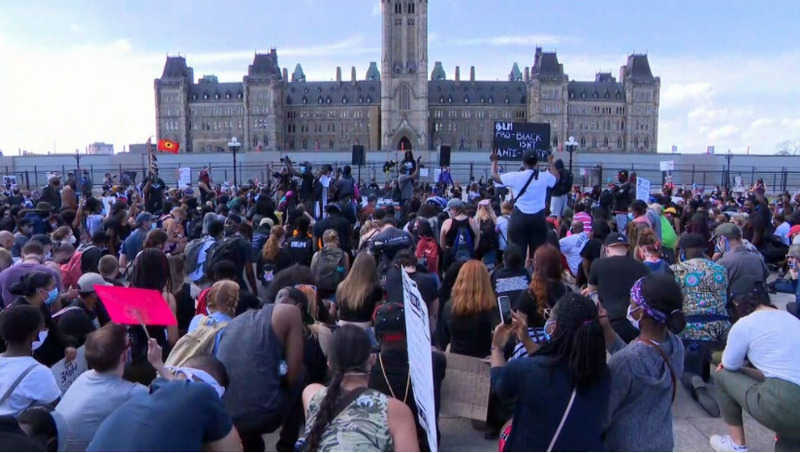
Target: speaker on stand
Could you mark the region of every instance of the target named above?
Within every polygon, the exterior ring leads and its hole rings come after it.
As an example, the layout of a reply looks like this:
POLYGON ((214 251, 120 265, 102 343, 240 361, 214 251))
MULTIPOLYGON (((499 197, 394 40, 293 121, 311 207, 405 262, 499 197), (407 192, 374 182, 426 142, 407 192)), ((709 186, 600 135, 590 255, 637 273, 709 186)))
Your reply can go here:
POLYGON ((449 167, 451 164, 451 147, 448 145, 440 145, 439 166, 442 167, 449 167))

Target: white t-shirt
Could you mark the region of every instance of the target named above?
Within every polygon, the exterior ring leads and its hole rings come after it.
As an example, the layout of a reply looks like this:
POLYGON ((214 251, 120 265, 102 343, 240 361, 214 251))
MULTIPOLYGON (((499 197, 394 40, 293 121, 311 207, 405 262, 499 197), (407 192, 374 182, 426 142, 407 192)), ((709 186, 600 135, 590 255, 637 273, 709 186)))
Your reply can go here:
POLYGON ((722 363, 725 368, 733 371, 742 368, 745 357, 768 378, 779 378, 800 385, 800 330, 800 320, 788 312, 782 310, 766 309, 760 309, 738 320, 731 328, 727 340, 727 344, 722 357, 722 363))
POLYGON ((515 207, 525 214, 535 214, 545 209, 547 189, 554 187, 557 180, 551 173, 547 172, 539 171, 538 178, 533 178, 521 198, 519 194, 529 179, 533 170, 523 170, 525 171, 506 173, 500 176, 502 183, 512 190, 515 197, 518 197, 515 203, 515 207))
POLYGON ((4 395, 21 374, 31 366, 36 365, 24 378, 5 402, 0 407, 0 416, 10 415, 16 417, 25 409, 34 404, 50 404, 61 396, 61 392, 50 369, 40 364, 32 357, 8 357, 0 354, 0 398, 4 395))
POLYGON ((508 241, 508 231, 509 221, 507 217, 504 215, 497 218, 497 225, 496 225, 498 232, 499 245, 498 249, 503 251, 506 249, 508 241))
POLYGON ((581 231, 581 233, 570 235, 559 240, 559 245, 562 253, 565 257, 571 272, 576 277, 581 263, 581 253, 589 238, 587 233, 581 231))

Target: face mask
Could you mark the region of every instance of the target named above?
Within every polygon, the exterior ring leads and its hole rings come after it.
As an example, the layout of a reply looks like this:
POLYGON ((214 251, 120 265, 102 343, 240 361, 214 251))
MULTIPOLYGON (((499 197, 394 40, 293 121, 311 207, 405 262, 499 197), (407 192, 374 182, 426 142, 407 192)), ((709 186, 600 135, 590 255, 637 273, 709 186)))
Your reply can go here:
POLYGON ((76 239, 75 236, 70 236, 69 241, 70 244, 74 245, 76 243, 76 239))
POLYGON ((187 377, 189 381, 204 383, 212 386, 220 398, 222 398, 225 392, 225 388, 218 383, 210 374, 200 369, 190 368, 169 367, 175 374, 180 373, 187 377))
MULTIPOLYGON (((545 324, 543 330, 544 337, 546 341, 550 341, 551 339, 551 333, 547 330, 550 330, 547 328, 551 325, 553 325, 557 322, 554 320, 547 320, 545 324)), ((554 331, 556 329, 553 329, 553 333, 554 331)))
POLYGON ((38 339, 32 342, 32 351, 34 351, 41 347, 45 341, 48 336, 48 330, 43 330, 39 332, 38 339))
POLYGON ((627 215, 627 216, 629 220, 633 220, 634 218, 634 217, 633 213, 629 212, 627 215))
POLYGON ((57 286, 47 293, 47 297, 44 301, 46 305, 52 305, 55 301, 58 296, 59 292, 57 286))
POLYGON ((155 223, 151 223, 150 231, 151 230, 155 230, 157 226, 156 225, 155 223))
POLYGON ((680 253, 679 258, 681 262, 683 262, 687 261, 686 255, 684 250, 681 250, 680 253))
POLYGON ((638 310, 642 307, 631 308, 633 307, 629 304, 627 311, 626 319, 633 325, 633 327, 639 330, 639 324, 640 320, 637 320, 633 318, 632 313, 638 310))

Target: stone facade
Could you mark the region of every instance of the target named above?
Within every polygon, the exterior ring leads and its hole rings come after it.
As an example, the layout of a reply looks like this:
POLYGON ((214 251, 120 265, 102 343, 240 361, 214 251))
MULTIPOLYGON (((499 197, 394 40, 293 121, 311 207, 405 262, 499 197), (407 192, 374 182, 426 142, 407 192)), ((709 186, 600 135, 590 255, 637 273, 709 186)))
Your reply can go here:
POLYGON ((646 54, 632 54, 620 69, 619 81, 609 73, 598 73, 594 81, 570 81, 555 52, 545 52, 536 47, 532 68, 522 71, 515 62, 506 81, 476 81, 474 66, 463 81, 458 66, 452 79, 448 79, 441 62, 436 62, 428 77, 427 0, 382 0, 382 59, 379 67, 374 61, 361 81, 352 67, 349 80, 343 80, 339 67, 334 82, 308 82, 299 63, 289 78, 288 70, 279 66, 277 52, 257 53, 242 82, 224 83, 211 74, 194 82, 194 73, 183 57, 168 57, 161 78, 155 80, 157 137, 178 141, 185 152, 223 152, 234 135, 243 143, 242 151, 275 150, 348 150, 357 143, 369 149, 396 150, 404 149, 429 150, 448 144, 454 151, 491 149, 494 121, 550 122, 553 149, 563 149, 563 143, 573 135, 580 151, 653 153, 657 150, 660 79, 652 75, 646 54))

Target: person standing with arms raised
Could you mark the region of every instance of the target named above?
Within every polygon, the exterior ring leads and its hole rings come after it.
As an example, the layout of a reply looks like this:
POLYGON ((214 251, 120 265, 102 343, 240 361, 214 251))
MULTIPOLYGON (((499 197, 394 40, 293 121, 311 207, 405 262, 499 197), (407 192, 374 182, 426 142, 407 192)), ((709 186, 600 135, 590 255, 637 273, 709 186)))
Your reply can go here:
POLYGON ((533 149, 525 151, 523 155, 523 171, 498 174, 498 158, 496 148, 490 158, 492 162, 492 179, 497 183, 502 184, 511 189, 515 195, 513 211, 508 226, 508 240, 521 248, 523 255, 532 257, 536 249, 545 242, 547 235, 547 225, 545 213, 545 208, 547 189, 554 187, 558 179, 558 171, 555 166, 553 155, 548 153, 549 173, 540 173, 537 168, 538 160, 538 151, 533 149))

